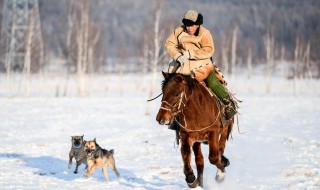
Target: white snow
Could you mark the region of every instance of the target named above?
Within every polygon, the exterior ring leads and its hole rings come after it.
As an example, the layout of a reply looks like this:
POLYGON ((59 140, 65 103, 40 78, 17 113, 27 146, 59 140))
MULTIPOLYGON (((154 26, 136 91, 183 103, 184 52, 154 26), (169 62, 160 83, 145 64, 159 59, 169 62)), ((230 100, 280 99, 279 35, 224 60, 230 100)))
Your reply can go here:
MULTIPOLYGON (((29 97, 23 97, 23 84, 19 91, 20 78, 16 78, 9 84, 3 74, 0 79, 0 189, 124 189, 152 190, 157 189, 174 190, 189 189, 185 181, 179 147, 174 146, 175 132, 157 124, 155 119, 159 106, 160 99, 147 103, 149 93, 144 85, 149 77, 130 74, 122 77, 111 75, 104 77, 90 77, 86 79, 89 86, 88 97, 77 97, 76 78, 70 78, 68 84, 63 77, 53 77, 41 78, 37 76, 32 77, 29 97), (69 171, 68 166, 68 155, 71 145, 72 135, 83 135, 86 140, 96 139, 101 147, 115 150, 116 166, 121 176, 118 180, 112 170, 108 170, 110 180, 107 184, 100 168, 94 175, 88 178, 83 177, 85 172, 84 165, 80 166, 78 174, 74 174, 75 162, 69 171), (67 96, 61 96, 66 85, 68 90, 67 96), (145 114, 149 105, 150 115, 145 114)), ((230 161, 230 166, 226 168, 225 180, 221 185, 215 182, 216 167, 208 162, 208 145, 202 145, 205 160, 204 189, 223 189, 232 190, 255 189, 267 190, 284 189, 304 189, 311 190, 320 189, 320 114, 319 81, 298 81, 295 93, 293 81, 272 77, 270 94, 265 94, 266 84, 264 77, 256 76, 248 81, 245 77, 239 77, 229 84, 229 88, 236 92, 238 98, 245 101, 240 105, 239 125, 240 135, 236 124, 233 131, 231 140, 227 142, 225 155, 230 161)), ((159 74, 156 92, 160 92, 161 77, 159 74)))

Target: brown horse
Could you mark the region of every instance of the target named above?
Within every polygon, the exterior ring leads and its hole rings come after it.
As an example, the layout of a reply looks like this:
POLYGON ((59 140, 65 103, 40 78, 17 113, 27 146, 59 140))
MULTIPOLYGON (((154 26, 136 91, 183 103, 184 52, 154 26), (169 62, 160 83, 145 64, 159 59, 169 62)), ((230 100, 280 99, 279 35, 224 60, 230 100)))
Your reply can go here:
POLYGON ((173 121, 180 126, 179 131, 181 139, 181 152, 184 165, 184 172, 188 186, 192 188, 203 185, 203 179, 204 161, 201 149, 201 142, 206 142, 209 146, 209 161, 218 168, 216 176, 216 181, 221 183, 224 179, 225 169, 229 164, 228 159, 223 155, 225 147, 225 145, 233 126, 234 120, 232 119, 223 127, 220 117, 220 112, 217 105, 216 98, 210 94, 206 87, 190 77, 185 75, 175 73, 171 74, 162 72, 165 79, 162 84, 162 90, 163 96, 161 106, 157 115, 156 120, 162 125, 171 125, 173 121), (197 169, 197 177, 196 179, 190 163, 191 159, 191 149, 192 147, 195 157, 195 161, 197 169))

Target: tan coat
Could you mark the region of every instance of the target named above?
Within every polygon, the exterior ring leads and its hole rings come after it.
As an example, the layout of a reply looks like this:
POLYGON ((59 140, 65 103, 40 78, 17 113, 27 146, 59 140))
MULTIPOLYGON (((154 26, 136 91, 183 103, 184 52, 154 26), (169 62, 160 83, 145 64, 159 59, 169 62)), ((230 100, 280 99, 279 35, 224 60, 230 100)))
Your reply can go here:
MULTIPOLYGON (((191 36, 184 30, 183 26, 178 27, 168 38, 166 41, 165 46, 168 53, 172 59, 176 60, 184 51, 188 50, 190 55, 189 63, 186 63, 176 71, 183 74, 190 75, 196 74, 196 70, 207 65, 213 69, 213 65, 211 59, 209 59, 213 56, 214 50, 214 45, 212 37, 210 31, 200 25, 199 32, 197 36, 191 36)), ((206 76, 213 70, 208 71, 204 71, 206 76)), ((168 69, 171 71, 173 68, 168 69)), ((202 78, 204 77, 199 77, 202 78)))

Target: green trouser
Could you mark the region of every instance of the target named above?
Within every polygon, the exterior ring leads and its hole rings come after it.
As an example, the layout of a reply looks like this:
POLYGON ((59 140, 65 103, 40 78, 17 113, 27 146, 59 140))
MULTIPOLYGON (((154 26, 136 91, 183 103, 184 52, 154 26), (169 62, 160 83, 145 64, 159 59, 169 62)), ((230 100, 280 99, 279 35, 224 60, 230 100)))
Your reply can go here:
POLYGON ((220 81, 215 75, 215 71, 211 72, 209 76, 206 78, 205 82, 206 84, 213 92, 221 101, 226 98, 228 97, 228 93, 226 89, 220 81))

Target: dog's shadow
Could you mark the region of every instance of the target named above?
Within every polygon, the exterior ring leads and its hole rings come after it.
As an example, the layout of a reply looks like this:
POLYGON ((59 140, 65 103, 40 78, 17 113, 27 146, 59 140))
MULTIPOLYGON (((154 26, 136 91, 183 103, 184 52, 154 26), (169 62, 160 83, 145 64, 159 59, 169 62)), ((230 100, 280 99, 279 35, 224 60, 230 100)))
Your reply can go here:
MULTIPOLYGON (((75 166, 76 164, 74 159, 72 165, 72 166, 69 170, 68 165, 68 160, 64 160, 50 156, 29 157, 23 154, 15 153, 0 153, 0 158, 11 159, 17 159, 21 160, 24 166, 37 169, 32 174, 43 176, 48 176, 56 178, 67 181, 70 181, 78 179, 84 179, 84 175, 86 171, 85 168, 85 164, 81 164, 78 170, 78 174, 74 174, 75 166)), ((93 178, 98 181, 106 181, 102 173, 101 169, 97 169, 95 173, 89 177, 93 178)), ((130 171, 118 168, 119 173, 125 173, 128 177, 128 175, 133 177, 131 178, 135 178, 134 174, 130 171)), ((111 181, 116 180, 117 178, 113 171, 110 169, 108 169, 109 179, 111 181)))

